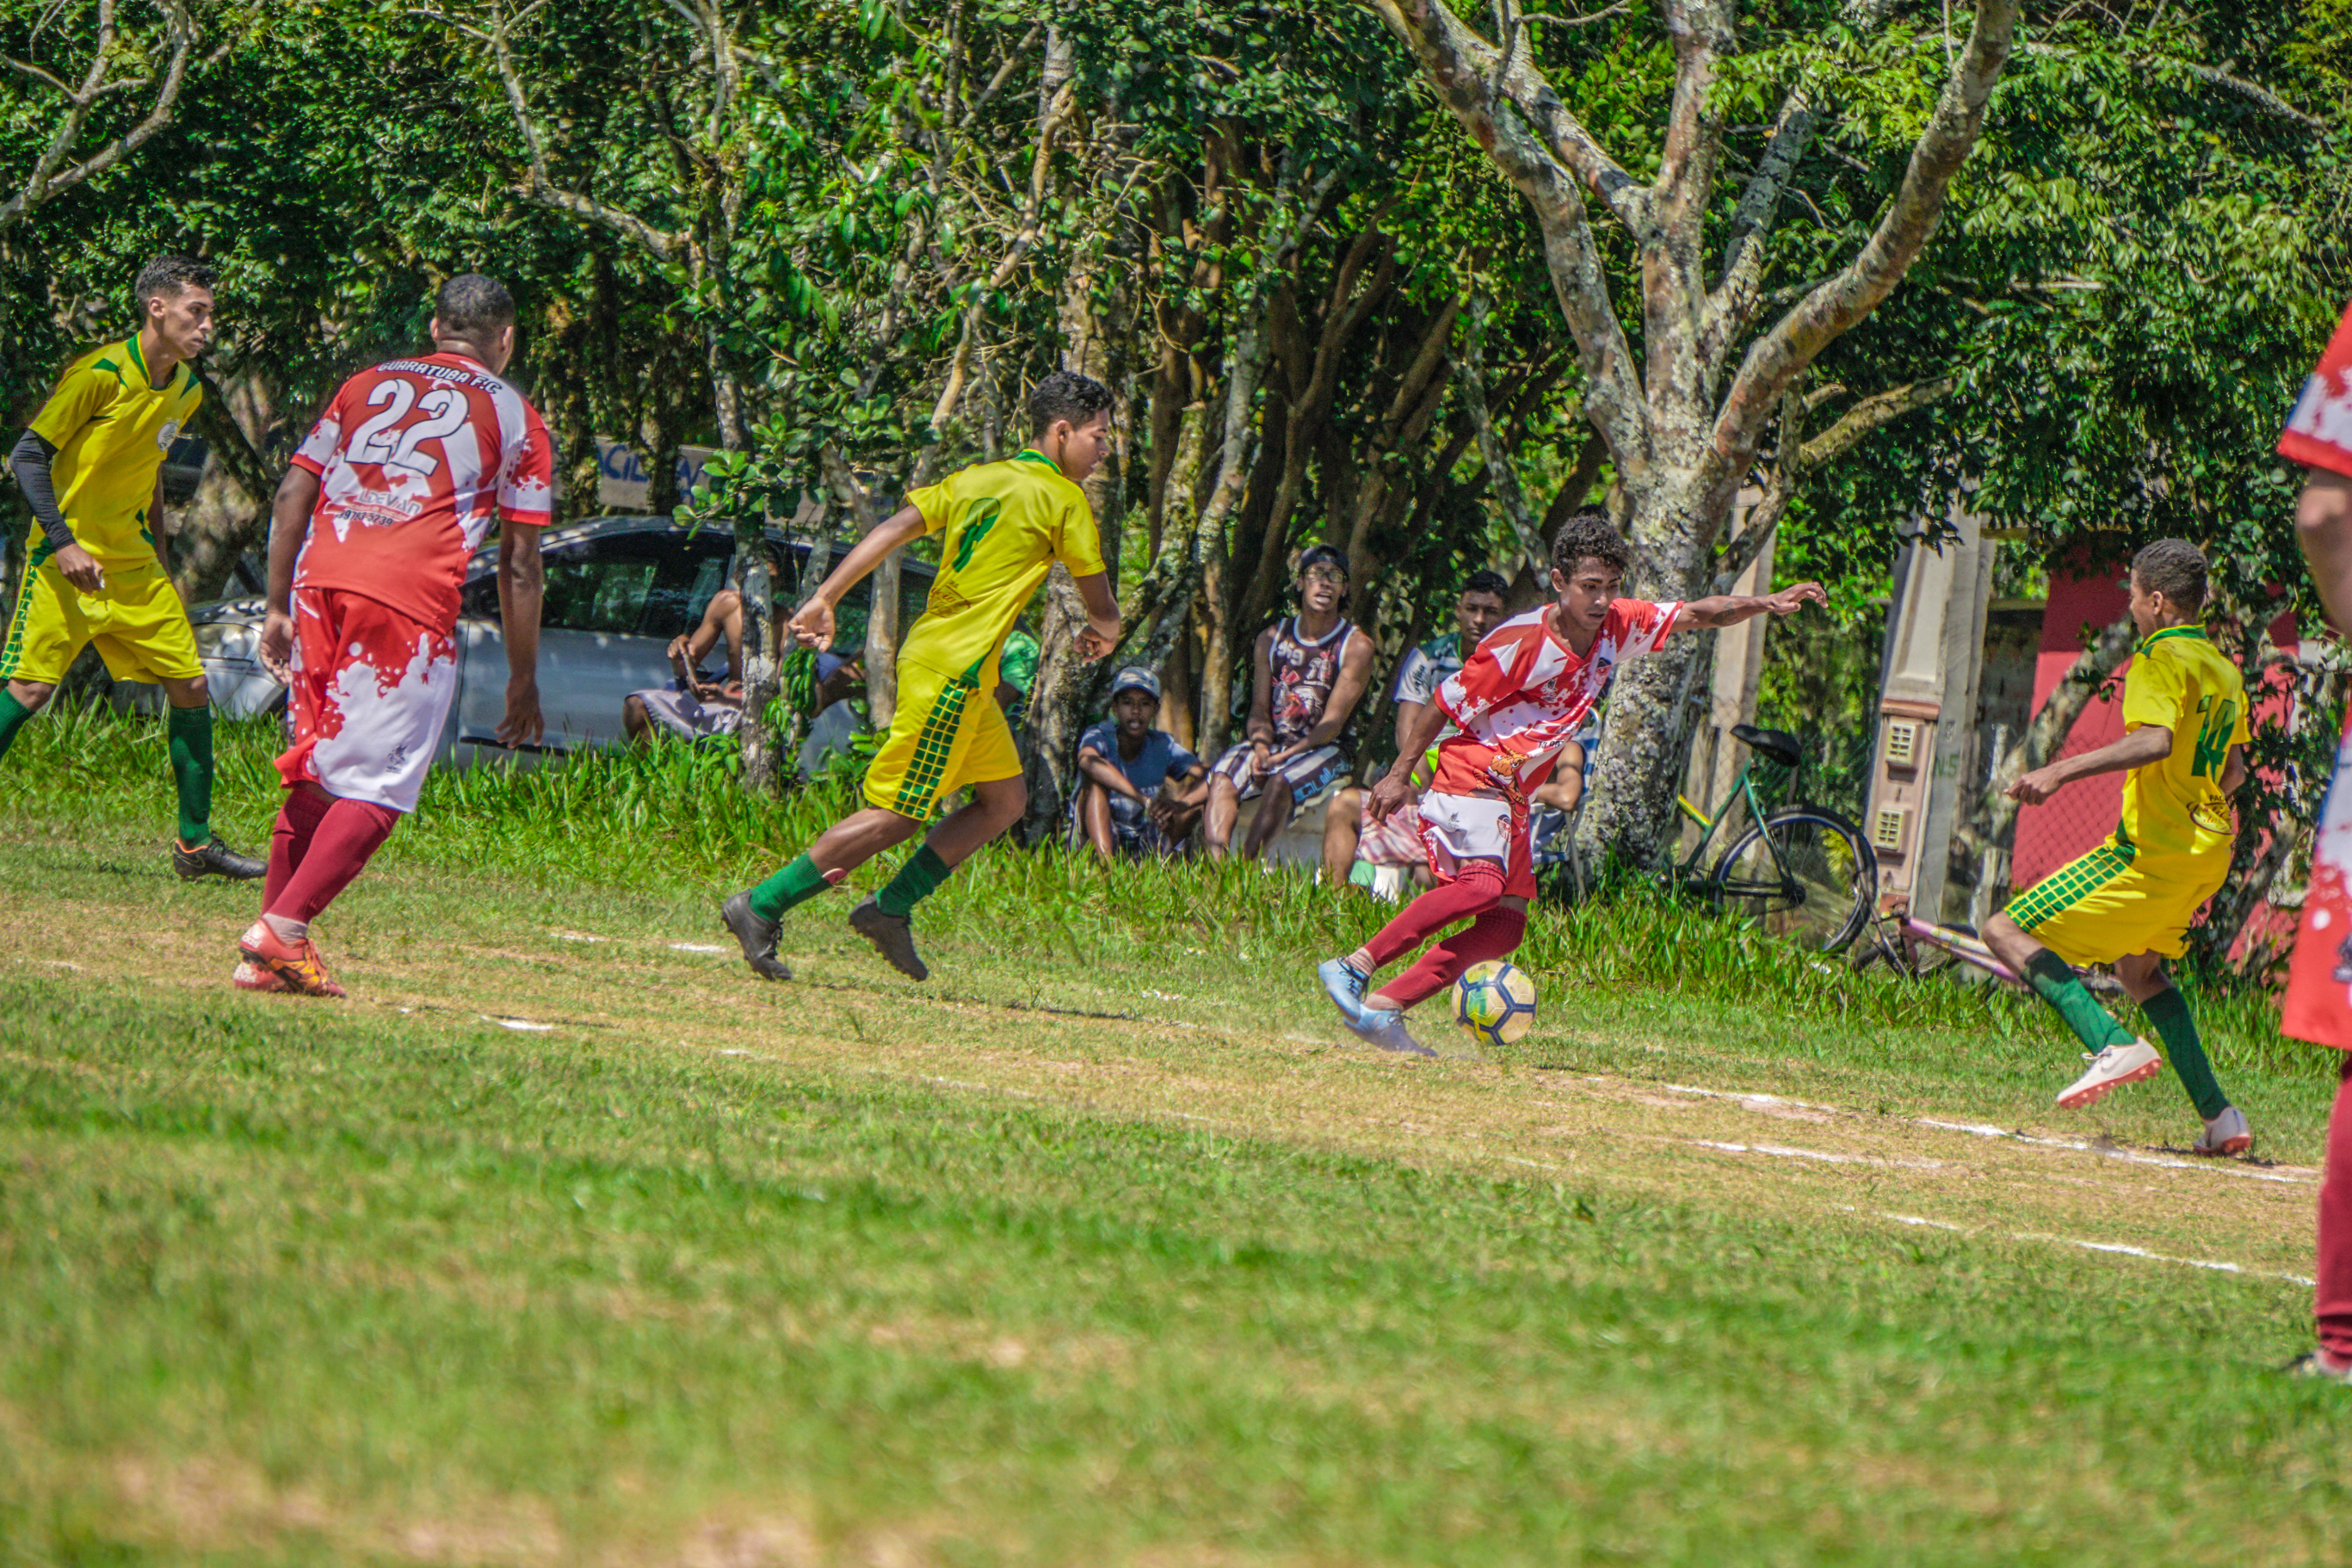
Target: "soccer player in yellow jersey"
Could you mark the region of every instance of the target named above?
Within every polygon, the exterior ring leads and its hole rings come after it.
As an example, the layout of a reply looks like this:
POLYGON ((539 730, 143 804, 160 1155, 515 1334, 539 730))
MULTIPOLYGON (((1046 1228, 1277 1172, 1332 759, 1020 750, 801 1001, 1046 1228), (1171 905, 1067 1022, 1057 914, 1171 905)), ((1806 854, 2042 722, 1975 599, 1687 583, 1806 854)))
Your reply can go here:
POLYGON ((1089 377, 1059 371, 1043 379, 1028 400, 1031 444, 1011 460, 975 466, 909 495, 906 506, 853 549, 790 624, 799 645, 822 651, 834 637, 835 605, 892 550, 927 533, 941 533, 941 558, 927 607, 899 651, 898 703, 892 727, 863 781, 866 806, 834 826, 770 879, 726 900, 719 911, 756 975, 772 980, 790 978, 775 950, 782 913, 837 883, 848 871, 919 832, 940 799, 968 786, 972 801, 942 820, 888 884, 853 910, 849 921, 898 971, 919 981, 929 974, 911 941, 909 911, 963 859, 1021 819, 1027 806, 1022 763, 995 694, 1005 638, 1056 559, 1074 574, 1089 622, 1076 641, 1082 658, 1099 658, 1118 641, 1119 617, 1091 510, 1079 486, 1098 464, 1108 437, 1109 390, 1089 377))
POLYGON ((2194 545, 2175 538, 2147 545, 2132 563, 2130 612, 2141 638, 2126 678, 2122 709, 2127 734, 2110 745, 2037 769, 2015 783, 2009 794, 2026 804, 2041 804, 2074 779, 2127 769, 2119 825, 2103 844, 2015 896, 1982 931, 1991 950, 2057 1010, 2087 1047, 2090 1067, 2056 1101, 2069 1110, 2091 1105, 2115 1089, 2161 1072, 2164 1058, 2099 1006, 2069 965, 2109 963, 2163 1043, 2206 1128, 2193 1152, 2208 1155, 2242 1154, 2252 1146, 2247 1121, 2219 1087, 2189 1010, 2164 971, 2163 959, 2181 955, 2191 921, 2228 876, 2234 834, 2229 799, 2245 780, 2246 698, 2238 668, 2208 639, 2199 622, 2207 592, 2208 564, 2194 545))
POLYGON ((208 826, 214 765, 208 689, 184 606, 168 576, 155 535, 163 520, 160 467, 202 399, 191 363, 208 345, 213 331, 213 272, 190 258, 164 255, 142 268, 132 289, 142 323, 136 334, 90 351, 74 360, 12 453, 16 477, 40 525, 0 654, 0 757, 25 723, 46 704, 84 646, 94 644, 116 679, 159 682, 168 695, 169 756, 180 801, 173 865, 181 878, 259 879, 264 864, 228 849, 208 826))

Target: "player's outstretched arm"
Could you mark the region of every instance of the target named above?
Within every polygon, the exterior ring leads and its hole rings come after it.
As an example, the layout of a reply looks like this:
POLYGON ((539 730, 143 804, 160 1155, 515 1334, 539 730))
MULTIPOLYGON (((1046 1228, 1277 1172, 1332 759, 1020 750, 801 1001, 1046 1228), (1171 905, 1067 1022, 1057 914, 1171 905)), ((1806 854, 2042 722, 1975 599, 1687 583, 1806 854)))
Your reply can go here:
POLYGON ((536 662, 543 594, 543 563, 540 549, 540 527, 507 521, 502 523, 498 575, 502 632, 509 669, 505 715, 495 735, 506 746, 538 744, 543 734, 543 721, 536 684, 536 662))
POLYGON ((2352 478, 2315 468, 2305 469, 2308 477, 2296 510, 2298 539, 2327 618, 2339 631, 2352 626, 2352 478))
POLYGON ((1817 582, 1803 582, 1775 594, 1764 595, 1716 595, 1685 602, 1679 616, 1681 624, 1697 628, 1718 628, 1738 625, 1767 612, 1780 617, 1793 613, 1806 603, 1827 605, 1826 593, 1817 582))
POLYGON ((2171 754, 2173 733, 2168 726, 2146 724, 2118 741, 2091 752, 2066 758, 2027 773, 2008 788, 2006 795, 2027 805, 2042 805, 2067 784, 2087 776, 2130 770, 2160 761, 2171 754))
POLYGON ((810 601, 791 618, 788 626, 798 646, 822 652, 830 647, 835 632, 835 610, 843 597, 878 565, 890 552, 921 536, 928 529, 919 510, 908 504, 861 540, 827 576, 810 601))
POLYGON ((1074 580, 1089 622, 1077 639, 1077 650, 1082 660, 1091 661, 1105 658, 1118 646, 1122 630, 1118 606, 1107 573, 1097 573, 1074 580))
POLYGON ((272 524, 268 545, 265 621, 258 649, 260 660, 275 679, 284 682, 290 679, 289 668, 292 641, 290 602, 293 575, 320 489, 318 476, 299 464, 289 466, 272 500, 272 524))

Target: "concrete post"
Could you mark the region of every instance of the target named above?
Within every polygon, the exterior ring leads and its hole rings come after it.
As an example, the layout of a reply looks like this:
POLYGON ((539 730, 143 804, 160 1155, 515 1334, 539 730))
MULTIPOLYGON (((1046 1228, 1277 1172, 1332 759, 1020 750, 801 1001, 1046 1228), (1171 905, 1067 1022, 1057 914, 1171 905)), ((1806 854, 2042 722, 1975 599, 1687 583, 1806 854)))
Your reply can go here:
POLYGON ((1968 757, 1973 754, 1973 731, 1986 616, 1990 598, 1992 548, 1982 537, 1981 524, 1955 500, 1948 518, 1959 535, 1937 549, 1913 548, 1893 614, 1872 786, 1864 830, 1880 858, 1882 905, 1902 902, 1924 919, 1942 920, 1949 843, 1968 757))

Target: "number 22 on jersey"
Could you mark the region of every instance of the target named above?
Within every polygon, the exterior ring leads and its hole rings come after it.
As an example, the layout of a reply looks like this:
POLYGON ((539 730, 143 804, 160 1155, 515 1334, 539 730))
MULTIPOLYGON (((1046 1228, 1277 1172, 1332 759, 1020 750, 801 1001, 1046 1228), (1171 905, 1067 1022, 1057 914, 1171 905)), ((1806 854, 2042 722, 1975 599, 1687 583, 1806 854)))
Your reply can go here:
POLYGON ((437 444, 467 426, 468 407, 465 395, 452 387, 437 385, 421 393, 417 382, 396 375, 381 380, 367 395, 367 405, 381 409, 355 428, 346 449, 348 461, 403 468, 425 478, 437 472, 442 461, 423 449, 427 441, 437 444), (424 416, 414 423, 407 423, 413 413, 424 416))

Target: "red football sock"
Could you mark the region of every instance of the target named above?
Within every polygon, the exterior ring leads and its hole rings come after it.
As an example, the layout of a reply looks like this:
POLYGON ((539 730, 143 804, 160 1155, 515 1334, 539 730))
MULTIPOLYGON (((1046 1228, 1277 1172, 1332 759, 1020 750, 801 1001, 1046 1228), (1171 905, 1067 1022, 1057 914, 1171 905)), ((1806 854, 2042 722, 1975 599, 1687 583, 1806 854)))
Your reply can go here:
POLYGON ((2315 1272, 2315 1308, 2320 1346, 2339 1364, 2352 1361, 2352 1054, 2347 1054, 2327 1135, 2326 1156, 2318 1203, 2318 1239, 2315 1272))
POLYGON ((265 910, 274 907, 302 861, 321 820, 334 801, 305 786, 289 791, 274 826, 265 884, 265 910))
POLYGON ((1379 994, 1408 1009, 1452 984, 1471 965, 1489 960, 1506 958, 1516 951, 1524 935, 1527 921, 1525 910, 1497 907, 1481 915, 1474 923, 1432 947, 1399 980, 1381 987, 1379 994))
POLYGON ((308 923, 357 876, 396 824, 401 814, 384 806, 355 799, 337 797, 326 810, 283 889, 269 900, 267 913, 308 923))
POLYGON ((1504 885, 1501 867, 1480 859, 1466 863, 1454 880, 1423 893, 1359 951, 1371 961, 1373 972, 1396 961, 1447 925, 1485 913, 1501 898, 1504 885))

